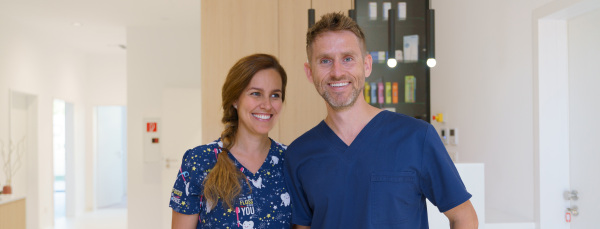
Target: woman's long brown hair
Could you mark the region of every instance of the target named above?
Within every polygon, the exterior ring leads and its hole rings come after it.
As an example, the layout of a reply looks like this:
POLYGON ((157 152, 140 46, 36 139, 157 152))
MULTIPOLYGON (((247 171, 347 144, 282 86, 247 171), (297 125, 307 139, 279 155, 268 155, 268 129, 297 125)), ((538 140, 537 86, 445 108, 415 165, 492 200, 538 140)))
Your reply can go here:
POLYGON ((275 57, 267 54, 254 54, 240 59, 229 71, 222 89, 222 101, 223 115, 222 122, 225 128, 221 135, 221 140, 223 144, 222 150, 218 155, 217 162, 204 181, 204 195, 210 209, 214 208, 219 199, 232 210, 234 205, 234 199, 241 193, 241 186, 240 182, 244 180, 251 189, 250 185, 245 176, 234 164, 227 154, 231 148, 235 143, 235 137, 239 124, 237 110, 232 106, 240 97, 242 93, 257 72, 267 69, 275 69, 279 74, 282 81, 282 101, 285 101, 285 91, 287 80, 287 76, 283 68, 275 57))

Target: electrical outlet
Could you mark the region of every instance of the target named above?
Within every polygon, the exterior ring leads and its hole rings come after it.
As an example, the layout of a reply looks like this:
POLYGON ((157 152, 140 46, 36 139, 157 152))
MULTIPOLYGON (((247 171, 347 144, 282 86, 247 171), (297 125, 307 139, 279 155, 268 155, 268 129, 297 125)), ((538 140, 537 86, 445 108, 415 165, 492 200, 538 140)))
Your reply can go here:
POLYGON ((441 128, 440 131, 440 137, 444 145, 448 145, 449 143, 449 130, 446 128, 441 128))
POLYGON ((449 142, 450 144, 455 146, 458 145, 458 129, 456 128, 450 128, 448 132, 448 136, 449 142))

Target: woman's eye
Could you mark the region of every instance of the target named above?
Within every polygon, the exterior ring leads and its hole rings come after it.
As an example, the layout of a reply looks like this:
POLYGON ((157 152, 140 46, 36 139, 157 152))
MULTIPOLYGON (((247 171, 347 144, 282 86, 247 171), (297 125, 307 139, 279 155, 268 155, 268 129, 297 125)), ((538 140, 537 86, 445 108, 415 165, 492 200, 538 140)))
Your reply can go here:
POLYGON ((250 95, 256 96, 260 96, 260 92, 251 92, 250 95))
POLYGON ((272 97, 275 98, 279 98, 282 96, 279 94, 273 94, 272 97))

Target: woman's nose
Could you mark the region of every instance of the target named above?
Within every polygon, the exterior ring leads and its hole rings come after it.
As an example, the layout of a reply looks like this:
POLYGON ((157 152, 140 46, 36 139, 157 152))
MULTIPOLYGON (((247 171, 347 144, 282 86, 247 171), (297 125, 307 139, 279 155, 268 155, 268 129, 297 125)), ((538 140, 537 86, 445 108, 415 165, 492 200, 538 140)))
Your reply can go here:
POLYGON ((263 99, 261 103, 261 108, 266 110, 270 110, 272 107, 271 101, 268 96, 267 98, 263 99))

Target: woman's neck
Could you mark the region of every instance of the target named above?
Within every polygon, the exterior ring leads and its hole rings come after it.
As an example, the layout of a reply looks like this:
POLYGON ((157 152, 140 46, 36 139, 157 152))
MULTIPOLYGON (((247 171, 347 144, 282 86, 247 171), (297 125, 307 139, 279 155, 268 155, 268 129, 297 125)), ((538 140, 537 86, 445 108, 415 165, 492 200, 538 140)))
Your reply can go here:
POLYGON ((267 153, 269 148, 270 148, 271 142, 268 135, 254 135, 246 133, 242 131, 237 131, 235 138, 235 142, 231 150, 235 154, 242 154, 250 156, 251 155, 263 155, 267 153))

